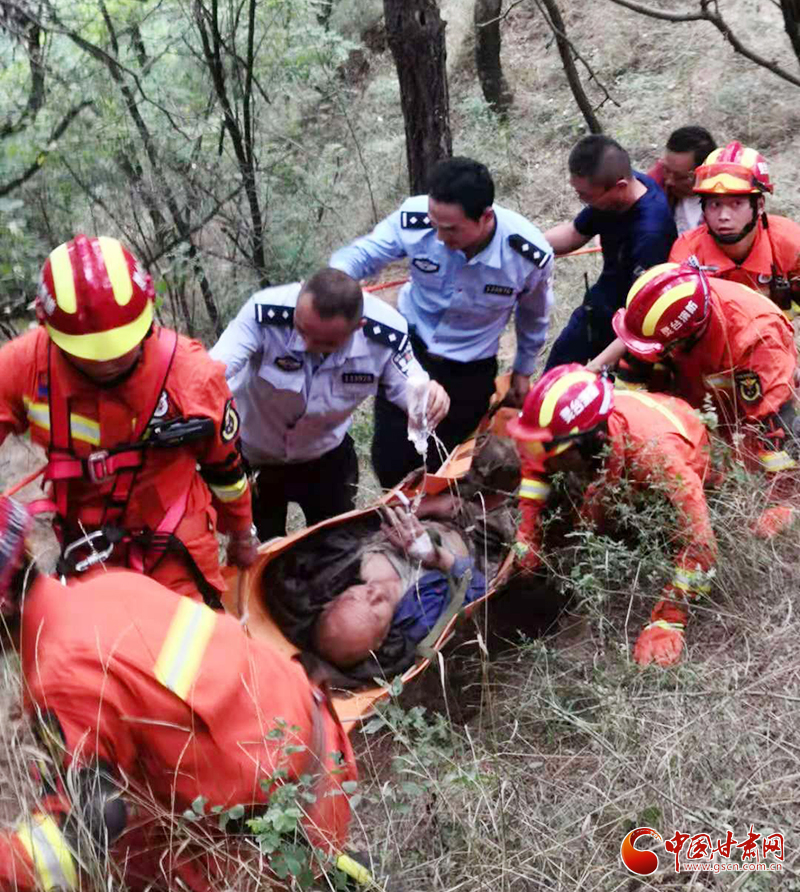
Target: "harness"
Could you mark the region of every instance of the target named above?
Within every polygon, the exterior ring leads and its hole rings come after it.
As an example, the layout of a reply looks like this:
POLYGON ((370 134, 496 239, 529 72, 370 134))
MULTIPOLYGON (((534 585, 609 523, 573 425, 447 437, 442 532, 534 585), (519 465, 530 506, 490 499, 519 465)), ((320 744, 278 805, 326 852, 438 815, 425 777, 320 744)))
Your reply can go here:
POLYGON ((174 534, 185 513, 189 493, 187 489, 170 507, 155 530, 128 531, 123 521, 138 473, 145 463, 147 447, 173 447, 213 433, 213 422, 209 419, 178 419, 178 425, 169 422, 147 435, 148 425, 156 410, 172 366, 177 348, 178 334, 162 328, 151 359, 155 367, 154 386, 132 430, 129 442, 110 449, 99 449, 82 459, 75 454, 72 441, 69 399, 58 376, 53 374, 53 344, 48 347, 48 368, 50 443, 44 478, 53 484, 53 500, 40 500, 31 506, 32 512, 55 511, 56 517, 55 530, 62 547, 57 570, 63 576, 80 573, 109 558, 118 543, 128 544, 128 566, 137 572, 146 573, 145 561, 149 555, 156 559, 148 562, 151 570, 167 552, 176 553, 184 560, 205 602, 214 609, 220 606, 218 594, 205 578, 184 543, 174 534), (94 531, 79 534, 68 524, 69 481, 88 478, 96 486, 113 479, 112 489, 105 497, 94 531))

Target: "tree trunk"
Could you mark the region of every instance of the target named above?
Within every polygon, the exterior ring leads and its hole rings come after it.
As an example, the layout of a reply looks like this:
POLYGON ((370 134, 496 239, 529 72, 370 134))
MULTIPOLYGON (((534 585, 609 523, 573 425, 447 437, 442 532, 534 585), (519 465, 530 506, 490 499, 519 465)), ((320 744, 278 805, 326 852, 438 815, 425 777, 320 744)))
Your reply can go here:
POLYGON ((555 36, 558 49, 566 76, 574 97, 585 119, 591 133, 602 133, 603 129, 594 112, 592 105, 583 88, 572 54, 572 49, 566 34, 566 28, 558 6, 556 0, 540 0, 547 11, 550 26, 555 36))
POLYGON ((452 156, 452 140, 449 118, 449 98, 446 68, 445 23, 440 16, 436 0, 383 0, 388 43, 394 58, 400 84, 401 102, 405 123, 407 160, 410 186, 413 195, 427 191, 427 178, 434 163, 452 156))
POLYGON ((783 13, 785 28, 791 42, 793 49, 798 60, 800 63, 800 0, 781 0, 781 8, 783 13))
POLYGON ((477 70, 483 93, 487 102, 498 115, 505 119, 513 100, 513 94, 503 74, 500 55, 501 47, 501 40, 499 16, 501 12, 502 0, 475 0, 474 13, 475 37, 475 57, 477 70))

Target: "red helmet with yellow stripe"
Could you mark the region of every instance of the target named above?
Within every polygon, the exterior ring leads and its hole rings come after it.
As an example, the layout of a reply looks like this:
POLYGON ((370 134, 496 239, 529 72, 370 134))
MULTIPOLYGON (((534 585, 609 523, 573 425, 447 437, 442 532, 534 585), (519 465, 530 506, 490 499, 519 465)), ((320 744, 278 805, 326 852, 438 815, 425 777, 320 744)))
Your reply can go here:
POLYGON ((736 195, 773 193, 773 185, 770 179, 767 161, 762 155, 752 148, 743 147, 739 142, 735 141, 710 153, 703 164, 695 169, 694 193, 705 195, 736 195))
POLYGON ((143 340, 152 325, 154 290, 151 278, 134 257, 116 239, 104 237, 92 238, 79 235, 51 252, 42 269, 36 300, 37 317, 45 326, 52 341, 67 353, 78 358, 99 361, 115 359, 129 352, 143 340))
POLYGON ((551 444, 550 448, 544 447, 551 454, 557 454, 570 446, 579 437, 591 432, 608 419, 614 407, 613 385, 607 378, 589 371, 577 362, 553 368, 539 379, 529 392, 519 416, 508 423, 507 430, 515 439, 529 443, 551 444))
POLYGON ((667 352, 671 344, 690 337, 702 329, 710 315, 710 292, 708 280, 694 256, 681 263, 664 263, 653 267, 636 280, 628 293, 626 309, 617 310, 612 322, 615 331, 632 354, 645 360, 654 361, 667 352))

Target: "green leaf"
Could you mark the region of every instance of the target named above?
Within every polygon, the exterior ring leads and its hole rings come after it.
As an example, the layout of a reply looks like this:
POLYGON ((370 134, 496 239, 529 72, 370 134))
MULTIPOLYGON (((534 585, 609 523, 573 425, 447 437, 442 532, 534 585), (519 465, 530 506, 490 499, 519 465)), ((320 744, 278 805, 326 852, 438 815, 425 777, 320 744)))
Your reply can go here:
POLYGON ((205 805, 207 801, 206 797, 200 795, 193 801, 191 806, 192 810, 196 815, 201 816, 204 814, 205 809, 205 805))
POLYGON ((358 781, 344 781, 341 786, 345 793, 353 793, 357 790, 358 786, 358 781))

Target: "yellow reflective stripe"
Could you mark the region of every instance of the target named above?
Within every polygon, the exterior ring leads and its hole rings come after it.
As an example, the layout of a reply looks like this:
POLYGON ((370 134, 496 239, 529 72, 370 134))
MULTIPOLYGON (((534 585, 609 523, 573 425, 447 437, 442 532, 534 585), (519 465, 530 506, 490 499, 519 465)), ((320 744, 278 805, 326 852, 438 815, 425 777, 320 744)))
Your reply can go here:
POLYGON ((51 270, 54 286, 56 303, 65 313, 74 314, 77 308, 77 303, 73 271, 66 242, 52 251, 50 255, 51 270))
POLYGON ((45 890, 60 889, 75 889, 77 885, 77 874, 74 860, 61 832, 53 818, 41 813, 36 813, 17 830, 16 835, 29 856, 41 885, 45 890))
POLYGON ((368 869, 346 854, 340 854, 336 859, 336 867, 360 885, 371 885, 374 881, 368 869))
POLYGON ((678 623, 670 623, 664 620, 657 620, 646 625, 645 630, 652 628, 669 629, 675 630, 680 632, 684 632, 685 628, 684 624, 678 623))
POLYGON ((219 485, 210 485, 210 490, 222 503, 234 501, 242 496, 247 488, 247 478, 244 474, 235 484, 223 486, 219 485))
POLYGON ((679 432, 683 436, 687 439, 690 438, 681 420, 668 408, 650 396, 642 392, 629 390, 624 390, 618 395, 632 398, 649 407, 661 413, 679 432))
POLYGON ((707 581, 707 575, 702 571, 694 571, 676 567, 674 571, 672 582, 673 586, 685 592, 698 592, 705 593, 710 591, 710 585, 707 581))
POLYGON ((797 467, 797 463, 784 451, 763 451, 758 454, 758 460, 767 472, 772 473, 793 469, 797 467))
POLYGON ((55 344, 68 353, 80 358, 101 361, 116 359, 134 348, 143 340, 151 326, 153 318, 153 310, 152 301, 148 300, 145 307, 139 317, 131 322, 107 331, 86 334, 74 335, 61 332, 48 323, 44 324, 48 334, 55 344))
POLYGON ((539 426, 543 428, 548 427, 553 419, 554 412, 558 401, 568 388, 575 384, 582 383, 591 384, 598 380, 595 374, 584 370, 569 373, 557 380, 548 391, 541 405, 539 416, 539 426))
POLYGON ((107 237, 99 237, 98 241, 109 278, 116 303, 121 306, 127 305, 130 301, 133 294, 133 284, 126 260, 120 242, 115 239, 107 237))
POLYGON ((520 498, 524 498, 536 500, 546 500, 550 493, 551 489, 550 485, 540 480, 523 478, 521 482, 518 494, 520 498))
MULTIPOLYGON (((100 445, 100 427, 99 423, 87 417, 72 412, 70 419, 70 427, 73 438, 94 445, 100 445)), ((29 422, 50 431, 49 403, 34 402, 28 397, 22 397, 29 422)))
POLYGON ((216 614, 209 608, 182 596, 176 610, 154 666, 155 678, 184 701, 196 678, 204 653, 216 623, 216 614))
POLYGON ((683 282, 668 290, 656 300, 646 315, 642 325, 642 335, 649 337, 653 335, 664 313, 677 301, 693 294, 696 286, 694 282, 683 282))
POLYGON ((660 274, 672 269, 677 269, 680 264, 674 263, 662 263, 652 267, 636 279, 633 285, 629 290, 626 301, 626 306, 629 306, 631 302, 636 295, 647 283, 660 274))
POLYGON ((703 381, 705 386, 717 389, 733 389, 735 381, 732 373, 725 373, 721 374, 704 376, 703 381))

